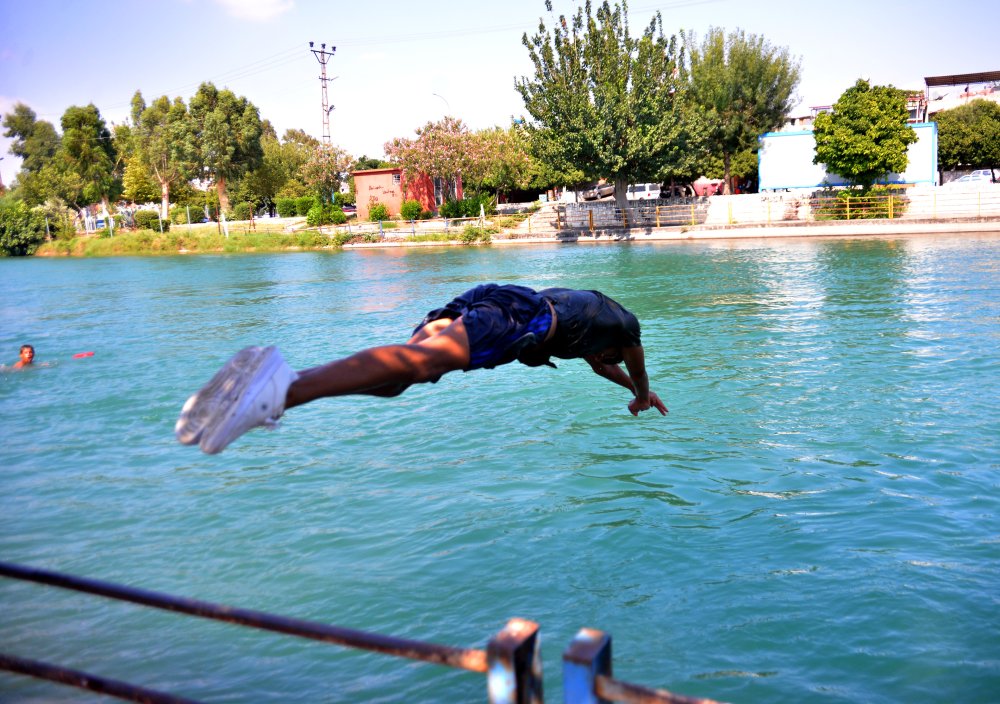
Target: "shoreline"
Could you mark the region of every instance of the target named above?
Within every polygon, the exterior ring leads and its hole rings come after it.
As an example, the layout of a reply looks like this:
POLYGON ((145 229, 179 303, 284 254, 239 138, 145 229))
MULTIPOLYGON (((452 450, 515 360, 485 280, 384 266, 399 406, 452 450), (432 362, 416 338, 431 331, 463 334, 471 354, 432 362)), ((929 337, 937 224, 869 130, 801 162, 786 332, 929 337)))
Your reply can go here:
MULTIPOLYGON (((463 242, 459 240, 412 241, 403 237, 390 237, 381 241, 346 243, 342 245, 313 243, 270 243, 265 246, 186 248, 182 242, 177 249, 151 248, 147 250, 88 252, 84 246, 77 251, 40 251, 30 256, 43 258, 64 257, 163 256, 232 253, 292 252, 367 249, 490 246, 506 247, 560 244, 602 244, 652 242, 683 242, 764 239, 853 239, 922 236, 1000 235, 1000 219, 951 219, 947 220, 884 220, 772 223, 768 225, 752 224, 617 228, 597 229, 593 232, 545 227, 536 234, 518 235, 513 229, 494 236, 487 242, 463 242)), ((328 236, 317 232, 318 237, 328 236)))
MULTIPOLYGON (((521 237, 493 238, 488 245, 508 246, 545 244, 590 244, 634 242, 676 242, 737 239, 861 238, 971 234, 994 234, 1000 236, 1000 221, 960 221, 908 222, 871 220, 860 222, 831 222, 804 224, 800 223, 790 224, 641 228, 597 230, 593 233, 572 231, 553 232, 545 235, 521 237)), ((471 246, 461 242, 411 242, 402 239, 373 243, 345 244, 343 249, 365 249, 440 246, 471 246)))

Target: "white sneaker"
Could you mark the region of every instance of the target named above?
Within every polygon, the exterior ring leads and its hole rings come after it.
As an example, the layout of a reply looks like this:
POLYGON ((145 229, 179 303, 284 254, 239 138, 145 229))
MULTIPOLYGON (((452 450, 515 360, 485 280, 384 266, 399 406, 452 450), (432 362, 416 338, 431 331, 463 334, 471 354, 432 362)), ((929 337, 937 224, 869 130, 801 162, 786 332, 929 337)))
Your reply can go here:
POLYGON ((288 388, 297 379, 297 375, 283 359, 278 349, 273 347, 248 347, 239 352, 204 386, 185 403, 175 427, 175 435, 180 442, 188 445, 198 443, 205 453, 214 454, 222 451, 225 447, 250 429, 260 426, 274 427, 282 414, 288 388))

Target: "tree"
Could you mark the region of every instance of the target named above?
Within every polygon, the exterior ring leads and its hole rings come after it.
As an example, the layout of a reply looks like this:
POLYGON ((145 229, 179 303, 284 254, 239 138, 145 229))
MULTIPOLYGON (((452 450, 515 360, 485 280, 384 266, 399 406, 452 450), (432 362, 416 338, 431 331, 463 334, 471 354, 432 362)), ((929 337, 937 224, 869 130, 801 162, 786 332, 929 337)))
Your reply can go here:
POLYGON ((142 172, 154 178, 160 189, 161 207, 161 218, 169 218, 170 190, 172 185, 186 180, 190 175, 197 156, 194 141, 191 119, 183 100, 179 97, 172 101, 165 95, 158 98, 147 106, 138 90, 132 98, 131 158, 138 164, 134 165, 130 161, 127 173, 131 170, 133 180, 142 172))
POLYGON ((756 148, 760 134, 778 129, 792 106, 792 97, 800 78, 799 62, 790 57, 787 49, 773 47, 763 38, 738 29, 727 36, 722 28, 711 28, 700 46, 691 45, 690 55, 692 86, 695 102, 707 112, 708 128, 705 134, 708 147, 722 156, 725 191, 728 195, 732 157, 742 151, 756 148))
POLYGON ((978 99, 967 104, 953 109, 940 112, 933 118, 938 126, 938 155, 940 167, 944 170, 952 170, 960 167, 992 169, 995 178, 1000 167, 1000 105, 990 101, 978 99))
POLYGON ((401 166, 408 180, 414 179, 420 174, 442 178, 446 183, 445 191, 453 194, 458 176, 465 172, 477 169, 479 156, 475 151, 477 145, 470 137, 469 130, 460 119, 447 116, 437 122, 430 122, 416 130, 416 139, 396 138, 384 145, 385 152, 391 162, 401 166))
POLYGON ((67 199, 79 207, 100 201, 106 210, 110 212, 110 200, 119 194, 121 185, 116 173, 118 164, 116 151, 112 141, 112 136, 97 108, 92 103, 84 107, 74 106, 68 107, 61 119, 63 133, 58 158, 64 163, 69 173, 76 177, 67 199))
POLYGON ((259 165, 263 156, 261 144, 262 127, 258 109, 244 97, 238 97, 228 89, 219 90, 211 83, 203 83, 191 99, 189 108, 192 119, 194 142, 197 148, 198 164, 203 172, 215 183, 221 208, 224 212, 229 209, 229 200, 226 190, 227 180, 238 177, 259 165))
POLYGON ((300 169, 302 180, 325 202, 332 202, 333 193, 339 189, 343 173, 348 170, 353 159, 347 152, 336 146, 323 144, 316 147, 310 159, 300 169))
POLYGON ((51 176, 58 171, 54 161, 60 145, 60 137, 51 123, 37 119, 36 113, 23 103, 17 103, 12 112, 5 114, 3 120, 4 136, 13 140, 8 148, 9 153, 22 159, 20 171, 17 177, 15 194, 29 205, 37 205, 43 203, 48 197, 59 194, 53 192, 51 176))
POLYGON ((355 160, 351 167, 352 171, 369 170, 394 167, 391 162, 381 159, 367 157, 366 155, 362 155, 355 160))
POLYGON ((683 49, 678 48, 676 37, 665 38, 660 13, 655 15, 640 37, 634 39, 629 32, 627 6, 611 5, 605 0, 594 13, 588 0, 568 24, 563 15, 549 32, 541 20, 536 35, 521 38, 534 66, 534 76, 517 79, 516 86, 533 121, 526 124, 535 155, 555 173, 581 172, 589 179, 608 178, 614 181, 616 202, 625 207, 628 183, 651 180, 677 158, 685 139, 682 108, 685 98, 683 49))
POLYGON ((867 81, 859 79, 854 86, 844 92, 833 107, 833 112, 818 115, 814 123, 816 145, 813 163, 826 165, 828 170, 843 177, 855 185, 867 188, 890 173, 902 173, 908 164, 907 148, 918 139, 915 131, 908 125, 907 92, 892 86, 871 86, 867 81))
POLYGON ((32 254, 45 237, 44 223, 40 214, 32 210, 22 201, 8 198, 0 201, 0 256, 23 256, 32 254))
POLYGON ((513 190, 527 189, 534 184, 539 171, 530 152, 530 142, 527 131, 515 124, 505 129, 499 126, 472 133, 472 140, 477 143, 473 153, 480 155, 475 164, 476 170, 472 173, 467 173, 477 187, 503 193, 513 190))

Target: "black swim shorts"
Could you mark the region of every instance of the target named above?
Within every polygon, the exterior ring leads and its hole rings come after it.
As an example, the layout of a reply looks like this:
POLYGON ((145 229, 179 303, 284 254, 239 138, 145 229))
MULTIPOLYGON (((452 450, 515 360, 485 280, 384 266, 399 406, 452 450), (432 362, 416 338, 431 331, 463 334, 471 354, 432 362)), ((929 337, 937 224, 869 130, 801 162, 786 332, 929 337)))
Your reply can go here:
POLYGON ((469 338, 470 350, 470 362, 467 370, 485 368, 489 369, 515 360, 521 350, 543 341, 552 323, 551 310, 546 300, 530 288, 514 285, 485 284, 476 287, 460 295, 443 307, 431 311, 415 329, 414 333, 433 320, 462 317, 469 338))

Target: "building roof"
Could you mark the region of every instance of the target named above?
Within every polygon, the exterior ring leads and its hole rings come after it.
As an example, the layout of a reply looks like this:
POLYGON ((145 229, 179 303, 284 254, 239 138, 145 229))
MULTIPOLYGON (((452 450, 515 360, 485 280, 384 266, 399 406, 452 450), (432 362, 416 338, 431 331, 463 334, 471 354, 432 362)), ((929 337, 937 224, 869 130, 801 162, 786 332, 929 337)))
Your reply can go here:
POLYGON ((402 167, 387 167, 385 168, 362 170, 349 172, 353 175, 363 175, 385 173, 394 173, 402 171, 402 167))
POLYGON ((938 86, 944 86, 961 85, 973 83, 982 83, 1000 81, 1000 71, 984 72, 948 75, 931 77, 925 77, 925 83, 927 87, 938 86))

